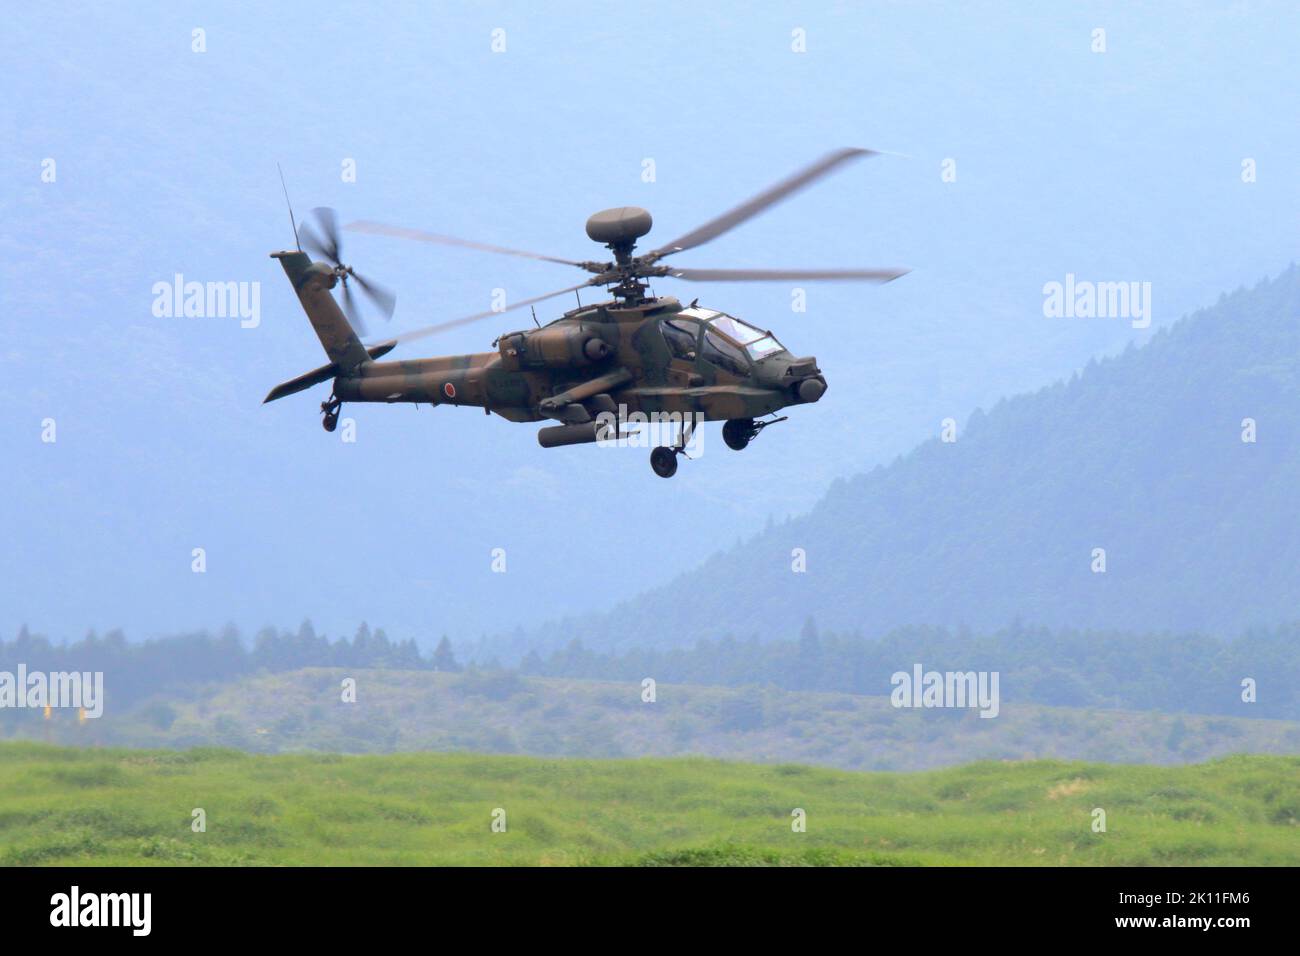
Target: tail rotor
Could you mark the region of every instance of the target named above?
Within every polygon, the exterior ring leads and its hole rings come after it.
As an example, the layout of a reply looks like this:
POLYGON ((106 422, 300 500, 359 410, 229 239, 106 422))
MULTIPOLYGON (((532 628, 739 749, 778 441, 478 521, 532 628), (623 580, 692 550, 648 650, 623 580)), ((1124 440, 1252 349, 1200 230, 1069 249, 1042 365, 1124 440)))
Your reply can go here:
POLYGON ((299 239, 306 252, 332 265, 336 277, 342 284, 343 311, 349 322, 363 339, 369 334, 364 320, 351 291, 350 280, 355 280, 358 289, 381 314, 386 321, 390 319, 395 309, 395 294, 385 287, 356 273, 352 267, 343 263, 341 256, 341 238, 336 212, 330 207, 316 207, 298 228, 299 239))

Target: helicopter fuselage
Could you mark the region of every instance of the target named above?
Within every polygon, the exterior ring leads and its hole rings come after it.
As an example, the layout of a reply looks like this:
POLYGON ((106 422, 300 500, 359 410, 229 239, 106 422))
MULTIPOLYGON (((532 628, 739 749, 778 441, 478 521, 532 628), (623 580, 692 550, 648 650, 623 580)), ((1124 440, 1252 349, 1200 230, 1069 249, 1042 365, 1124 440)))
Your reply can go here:
POLYGON ((501 335, 496 351, 401 361, 367 361, 334 379, 334 396, 341 402, 421 403, 478 407, 512 421, 524 422, 551 419, 573 425, 592 420, 599 411, 695 414, 705 420, 755 419, 791 405, 818 401, 827 385, 813 358, 795 358, 772 337, 713 310, 682 306, 676 298, 662 297, 635 303, 612 301, 573 310, 547 326, 501 335), (719 319, 727 320, 729 330, 746 329, 761 337, 759 346, 747 345, 716 326, 719 319))
POLYGON ((332 380, 334 393, 321 406, 323 428, 333 432, 344 402, 407 403, 478 407, 514 422, 557 421, 536 434, 546 448, 603 441, 656 416, 667 416, 681 426, 674 444, 655 447, 649 456, 656 475, 672 477, 694 427, 701 421, 723 421, 722 438, 729 448, 742 451, 766 427, 786 419, 774 414, 787 406, 819 402, 828 385, 814 358, 796 358, 770 332, 726 314, 649 293, 649 280, 664 278, 694 282, 775 281, 892 281, 908 271, 900 268, 724 269, 683 267, 665 260, 715 239, 845 163, 874 153, 870 149, 840 148, 674 240, 638 254, 636 242, 650 232, 654 221, 647 210, 633 206, 612 207, 591 215, 585 224, 588 238, 609 250, 610 260, 579 261, 364 220, 352 222, 345 229, 576 267, 589 275, 582 283, 460 318, 446 319, 373 345, 364 345, 365 322, 352 297, 353 288, 388 319, 394 313, 395 295, 344 264, 337 213, 319 206, 300 230, 289 209, 298 249, 275 252, 331 362, 274 387, 263 401, 270 402, 332 380), (606 288, 613 300, 571 310, 548 325, 500 335, 489 352, 398 361, 379 360, 399 344, 588 288, 606 288), (331 294, 340 285, 343 308, 331 294))

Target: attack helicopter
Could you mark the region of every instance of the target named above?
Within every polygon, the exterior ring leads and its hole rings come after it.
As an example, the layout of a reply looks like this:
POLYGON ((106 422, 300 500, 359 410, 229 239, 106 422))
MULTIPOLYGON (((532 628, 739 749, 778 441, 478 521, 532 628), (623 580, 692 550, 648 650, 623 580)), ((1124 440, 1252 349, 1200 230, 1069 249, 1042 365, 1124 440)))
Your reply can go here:
POLYGON ((673 241, 638 255, 635 244, 652 230, 652 216, 644 209, 628 205, 597 212, 586 221, 586 236, 610 250, 612 261, 571 260, 364 220, 349 223, 343 230, 478 250, 576 267, 592 275, 581 283, 490 310, 426 326, 366 346, 367 328, 351 292, 352 284, 388 319, 395 310, 395 295, 343 263, 338 219, 333 210, 318 207, 300 227, 289 212, 298 249, 271 253, 282 264, 330 362, 273 388, 263 401, 270 402, 331 380, 334 390, 321 407, 324 430, 334 432, 343 402, 419 403, 475 407, 513 422, 555 421, 537 432, 544 448, 599 442, 611 436, 608 424, 611 415, 672 416, 683 423, 674 444, 653 448, 650 465, 659 477, 673 476, 698 421, 723 421, 722 438, 731 449, 742 450, 766 427, 788 419, 776 413, 791 406, 818 402, 828 389, 815 357, 795 357, 770 331, 718 310, 650 293, 647 279, 670 278, 691 282, 851 280, 884 283, 905 275, 908 269, 721 269, 678 267, 663 260, 707 243, 851 160, 879 154, 869 149, 839 149, 673 241), (546 325, 499 335, 489 352, 396 361, 378 361, 398 345, 593 287, 608 287, 610 300, 576 307, 546 325), (331 292, 341 285, 342 308, 331 292))

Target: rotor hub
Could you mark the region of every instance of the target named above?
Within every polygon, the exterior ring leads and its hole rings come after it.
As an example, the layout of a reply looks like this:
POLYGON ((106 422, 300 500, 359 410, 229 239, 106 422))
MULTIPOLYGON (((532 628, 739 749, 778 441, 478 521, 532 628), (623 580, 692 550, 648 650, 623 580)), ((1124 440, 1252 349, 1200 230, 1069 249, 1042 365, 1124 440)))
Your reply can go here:
POLYGON ((651 214, 642 207, 626 206, 600 211, 588 218, 586 225, 587 235, 594 241, 602 243, 613 252, 615 263, 583 263, 585 267, 601 276, 595 283, 614 286, 610 291, 617 298, 635 302, 645 299, 646 287, 640 280, 650 274, 648 268, 652 261, 633 256, 636 240, 648 233, 653 225, 651 214))

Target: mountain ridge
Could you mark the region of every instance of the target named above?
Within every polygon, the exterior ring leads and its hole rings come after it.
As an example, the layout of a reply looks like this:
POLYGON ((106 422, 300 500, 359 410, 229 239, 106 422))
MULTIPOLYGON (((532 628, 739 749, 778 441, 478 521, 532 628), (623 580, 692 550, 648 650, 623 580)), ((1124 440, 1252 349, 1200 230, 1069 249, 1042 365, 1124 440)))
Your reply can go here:
MULTIPOLYGON (((995 628, 1016 619, 1047 626, 1232 631, 1292 618, 1300 596, 1300 549, 1289 532, 1300 522, 1300 509, 1288 492, 1300 477, 1300 429, 1293 400, 1300 377, 1300 269, 1293 263, 1277 277, 1221 295, 1218 301, 1159 331, 1145 344, 1090 364, 1069 379, 1001 400, 987 412, 975 411, 953 443, 934 437, 887 465, 833 484, 810 512, 763 530, 670 581, 599 614, 560 619, 529 635, 528 646, 552 647, 577 637, 596 649, 685 645, 706 637, 792 635, 810 613, 824 626, 873 634, 906 625, 995 628), (806 572, 791 571, 799 548, 806 557, 806 572), (1254 441, 1244 441, 1248 418, 1254 422, 1254 441), (1248 556, 1234 562, 1216 560, 1227 553, 1248 556)), ((489 643, 492 651, 513 653, 524 646, 516 635, 489 643)))

